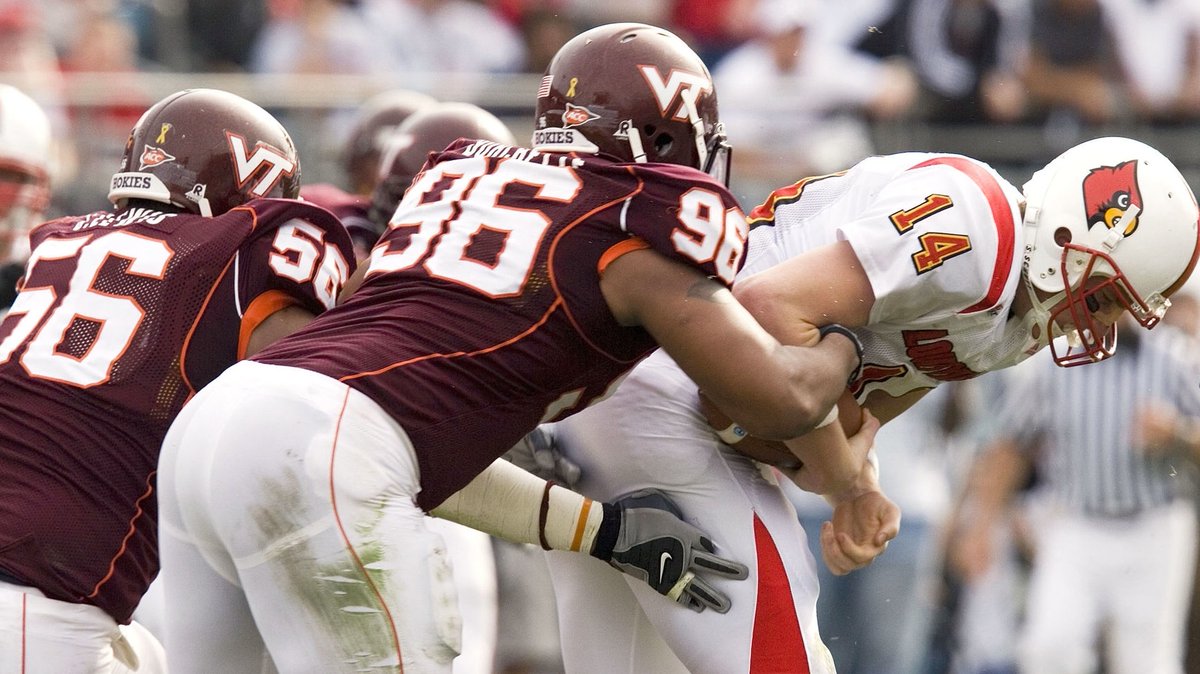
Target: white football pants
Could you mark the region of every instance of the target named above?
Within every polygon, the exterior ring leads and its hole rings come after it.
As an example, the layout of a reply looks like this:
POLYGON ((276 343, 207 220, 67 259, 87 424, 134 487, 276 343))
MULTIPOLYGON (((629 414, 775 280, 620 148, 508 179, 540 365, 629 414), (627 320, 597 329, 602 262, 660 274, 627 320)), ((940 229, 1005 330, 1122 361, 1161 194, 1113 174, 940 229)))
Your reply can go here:
POLYGON ((448 673, 459 648, 461 622, 451 570, 443 540, 426 526, 426 515, 413 503, 420 486, 415 456, 405 433, 377 404, 336 380, 302 369, 241 361, 203 389, 179 414, 165 441, 158 474, 162 552, 166 595, 166 642, 172 674, 260 672, 271 659, 280 672, 400 671, 410 674, 448 673))
POLYGON ((0 582, 0 674, 166 674, 166 661, 162 646, 149 631, 136 622, 120 627, 113 618, 96 606, 47 599, 38 589, 0 582))

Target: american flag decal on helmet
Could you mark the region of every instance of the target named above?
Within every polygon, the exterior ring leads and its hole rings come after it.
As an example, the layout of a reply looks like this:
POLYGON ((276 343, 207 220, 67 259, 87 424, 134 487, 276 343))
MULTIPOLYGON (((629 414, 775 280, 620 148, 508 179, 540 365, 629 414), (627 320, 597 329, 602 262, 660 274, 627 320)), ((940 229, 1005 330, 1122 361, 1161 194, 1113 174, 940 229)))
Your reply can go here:
POLYGON ((553 75, 545 75, 542 79, 537 94, 537 98, 543 98, 549 96, 553 79, 553 75))

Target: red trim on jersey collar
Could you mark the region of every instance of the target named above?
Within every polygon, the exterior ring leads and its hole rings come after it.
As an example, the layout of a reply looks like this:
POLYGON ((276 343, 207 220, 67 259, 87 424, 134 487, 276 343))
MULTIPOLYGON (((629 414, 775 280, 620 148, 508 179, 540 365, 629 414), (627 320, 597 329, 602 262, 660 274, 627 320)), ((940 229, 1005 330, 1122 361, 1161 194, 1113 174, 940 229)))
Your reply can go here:
POLYGON ((980 188, 989 204, 993 221, 997 228, 997 237, 998 249, 990 284, 986 295, 978 302, 958 312, 960 314, 968 314, 990 309, 998 303, 1011 270, 1014 257, 1015 231, 1015 223, 1011 208, 1002 188, 995 178, 982 166, 963 157, 939 157, 917 164, 913 169, 936 165, 947 165, 967 175, 980 188))

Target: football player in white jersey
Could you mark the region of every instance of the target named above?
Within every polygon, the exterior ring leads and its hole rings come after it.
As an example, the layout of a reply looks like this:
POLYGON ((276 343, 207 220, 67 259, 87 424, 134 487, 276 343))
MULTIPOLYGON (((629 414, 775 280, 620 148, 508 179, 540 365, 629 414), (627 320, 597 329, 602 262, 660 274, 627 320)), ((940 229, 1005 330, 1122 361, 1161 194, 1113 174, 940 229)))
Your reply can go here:
POLYGON ((1126 310, 1145 328, 1154 327, 1197 262, 1197 202, 1181 174, 1163 154, 1135 140, 1103 137, 1071 148, 1041 170, 1019 191, 984 163, 958 155, 910 153, 869 158, 842 173, 808 179, 777 191, 750 215, 749 259, 735 282, 735 294, 784 343, 815 341, 821 326, 836 323, 850 328, 864 347, 863 367, 824 426, 781 444, 747 436, 736 423, 712 409, 693 383, 660 351, 638 366, 611 398, 552 427, 560 450, 583 470, 577 489, 597 499, 652 486, 668 492, 692 522, 723 542, 732 557, 751 562, 749 581, 730 588, 733 609, 726 616, 681 612, 648 589, 604 571, 595 561, 548 552, 560 614, 561 637, 568 672, 639 673, 834 672, 834 667, 816 629, 816 567, 795 513, 778 485, 782 478, 827 496, 835 512, 819 533, 826 565, 839 574, 867 565, 898 532, 900 512, 879 490, 874 462, 865 461, 855 485, 828 484, 823 470, 857 456, 849 448, 873 436, 876 423, 894 418, 940 382, 964 379, 1016 364, 1048 345, 1063 367, 1107 359, 1116 347, 1115 319, 1126 310))

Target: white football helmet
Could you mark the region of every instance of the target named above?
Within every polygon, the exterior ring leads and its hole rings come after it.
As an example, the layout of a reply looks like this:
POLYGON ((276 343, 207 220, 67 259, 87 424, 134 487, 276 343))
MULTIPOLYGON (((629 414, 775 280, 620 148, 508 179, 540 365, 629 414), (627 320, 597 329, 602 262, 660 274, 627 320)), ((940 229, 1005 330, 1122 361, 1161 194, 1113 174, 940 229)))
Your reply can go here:
POLYGON ((18 89, 10 85, 0 84, 0 258, 21 258, 27 253, 27 245, 23 238, 33 226, 39 224, 50 197, 49 182, 49 167, 51 159, 51 127, 47 115, 35 101, 18 89))
POLYGON ((1066 151, 1033 175, 1023 188, 1026 203, 1024 221, 1025 232, 1024 273, 1027 286, 1055 295, 1042 301, 1030 290, 1035 312, 1044 323, 1043 340, 1065 332, 1068 337, 1066 350, 1052 340, 1055 362, 1065 367, 1099 361, 1112 355, 1116 345, 1116 327, 1100 324, 1093 315, 1100 297, 1117 298, 1144 328, 1155 326, 1170 304, 1167 298, 1186 282, 1195 266, 1200 248, 1197 229, 1200 215, 1196 200, 1183 175, 1164 155, 1143 143, 1125 138, 1109 137, 1088 141, 1066 151))

